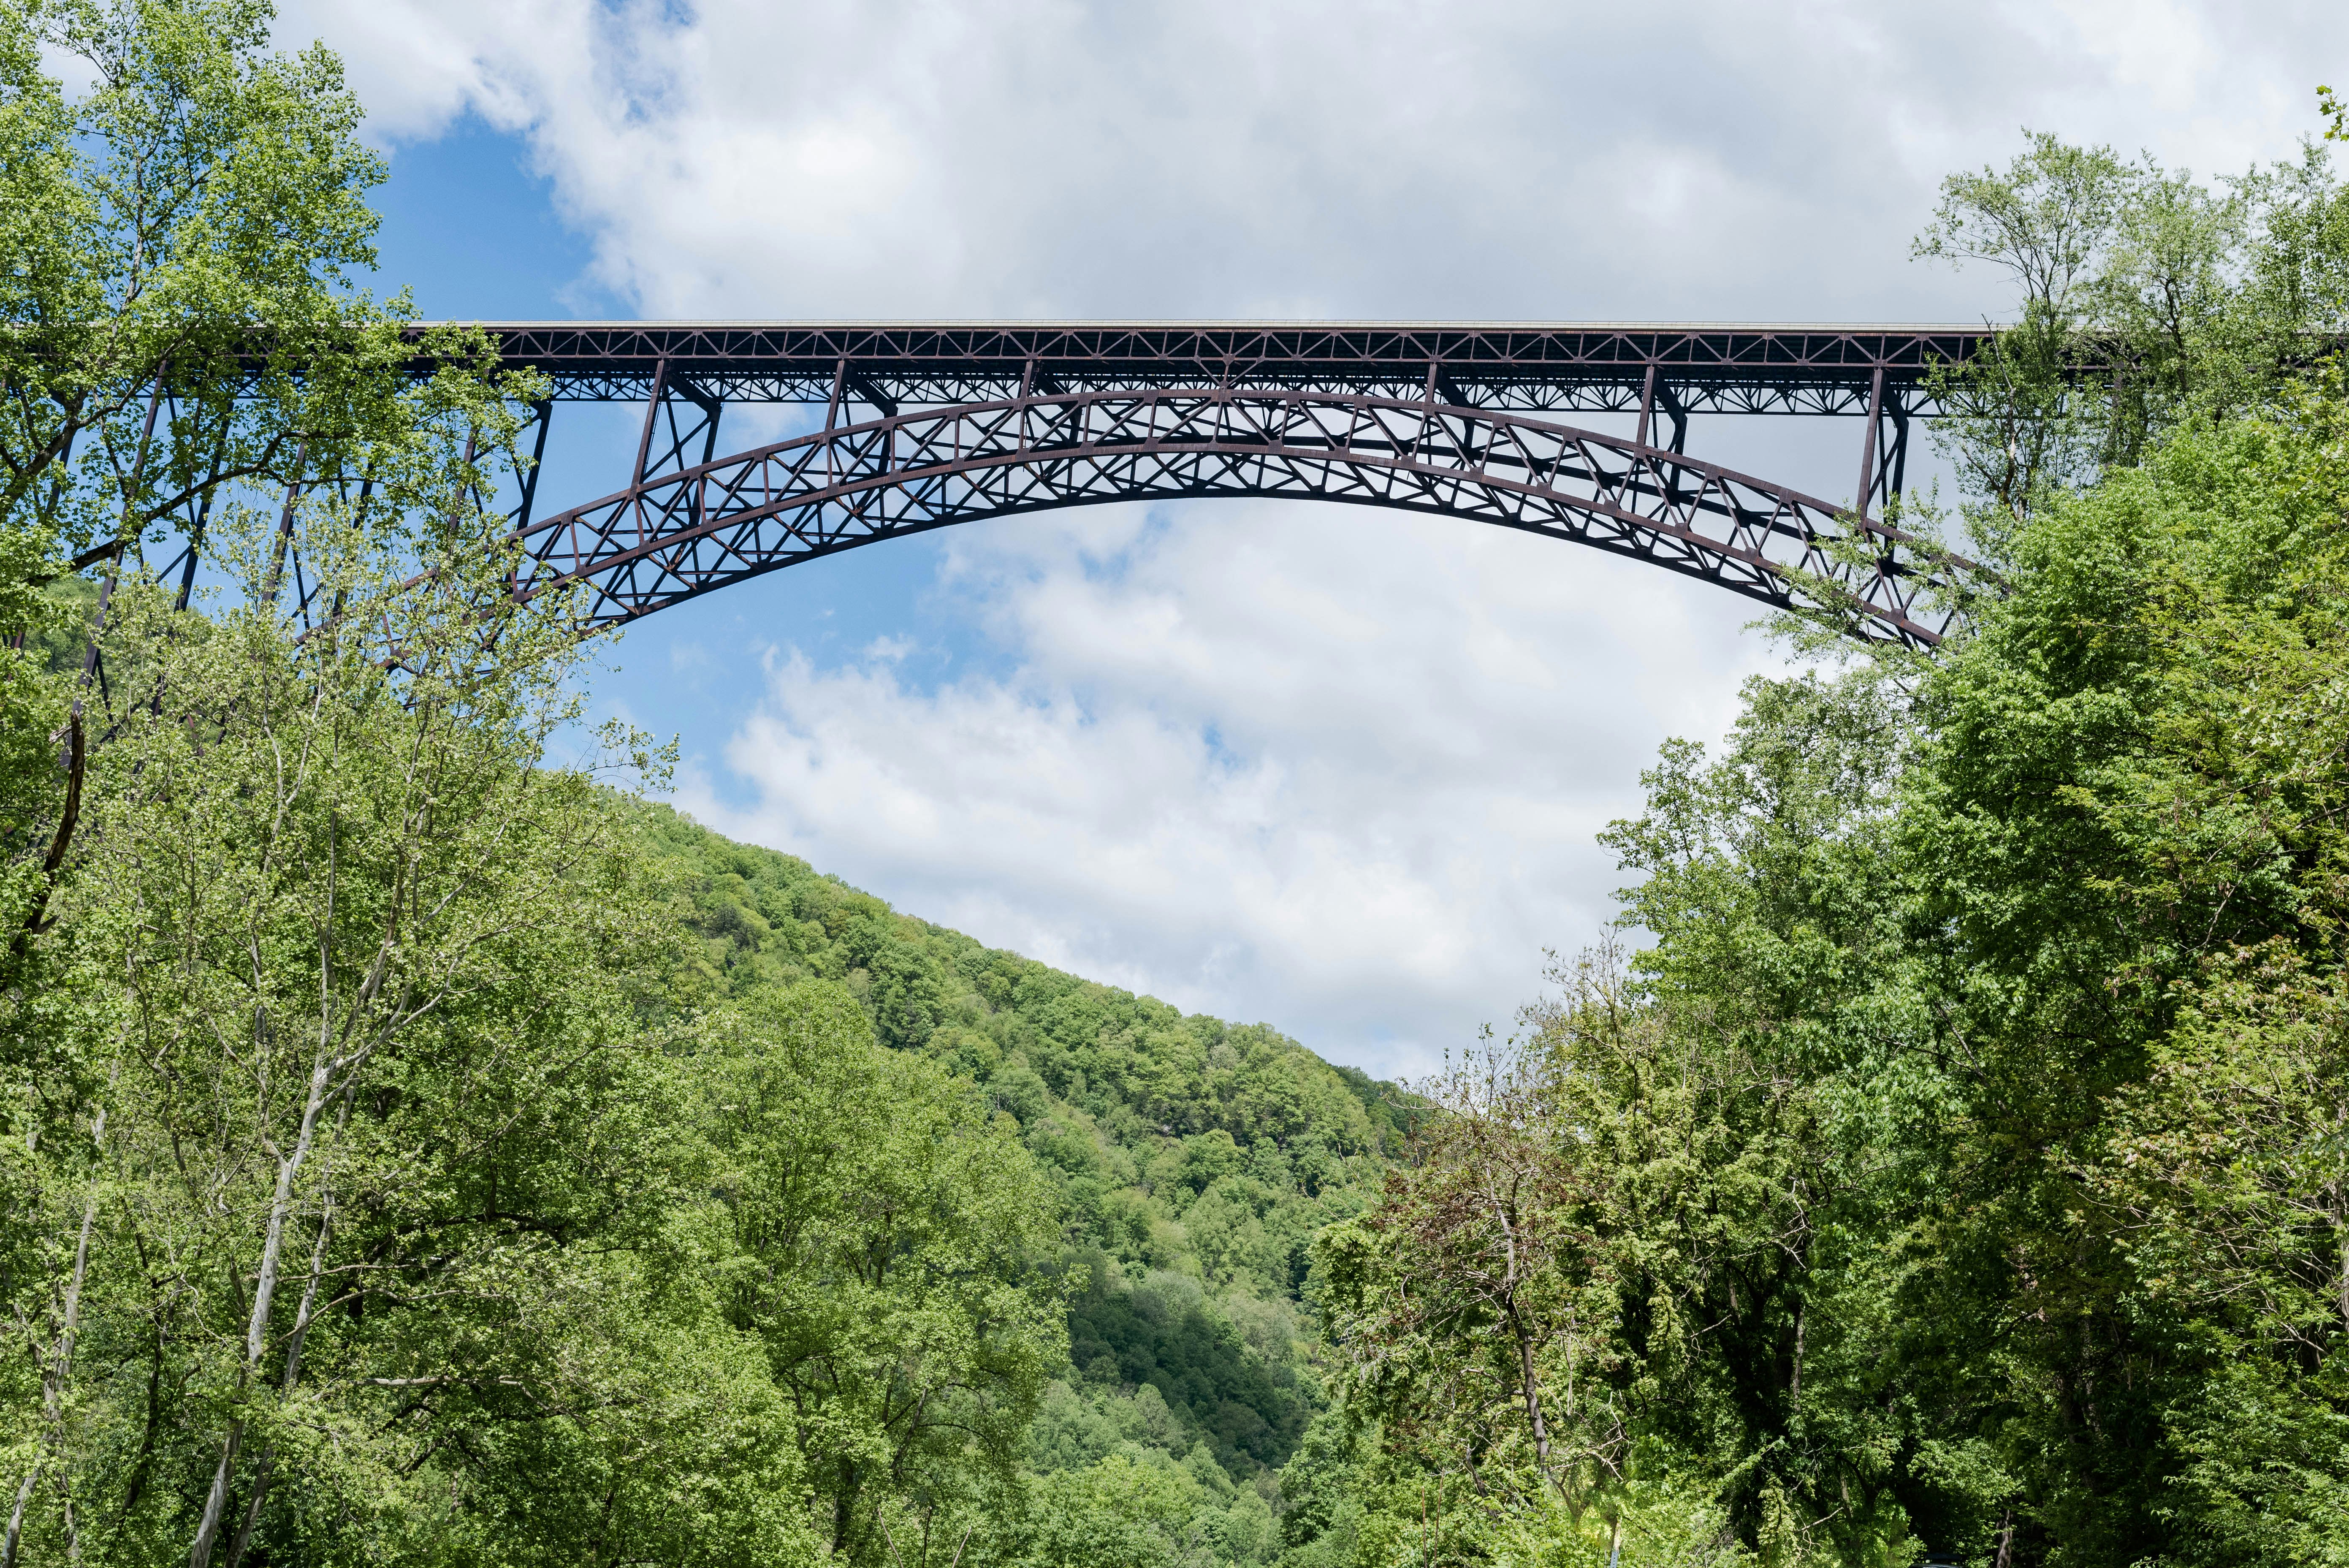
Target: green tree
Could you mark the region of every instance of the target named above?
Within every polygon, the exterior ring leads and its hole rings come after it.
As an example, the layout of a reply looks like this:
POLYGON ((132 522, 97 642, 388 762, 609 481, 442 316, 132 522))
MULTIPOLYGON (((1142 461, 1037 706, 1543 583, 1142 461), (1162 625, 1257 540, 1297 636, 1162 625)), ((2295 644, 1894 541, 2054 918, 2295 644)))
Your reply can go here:
POLYGON ((267 53, 272 8, 264 0, 11 0, 0 15, 0 378, 12 390, 0 415, 0 514, 20 522, 28 512, 76 550, 136 553, 149 526, 181 513, 192 522, 222 484, 357 477, 367 441, 397 427, 398 379, 379 373, 407 358, 397 319, 355 289, 353 274, 373 266, 376 218, 364 198, 385 167, 356 137, 361 113, 331 52, 267 53), (40 66, 40 44, 78 58, 96 79, 72 98, 40 66))
MULTIPOLYGON (((479 335, 444 331, 412 345, 402 337, 406 298, 378 306, 353 280, 376 259, 367 191, 384 177, 383 161, 357 139, 361 111, 330 51, 270 54, 267 0, 10 0, 0 7, 0 528, 34 541, 35 556, 8 562, 23 582, 96 573, 51 588, 104 620, 114 582, 166 570, 182 603, 196 576, 195 556, 163 546, 204 535, 217 508, 233 498, 285 497, 287 524, 300 487, 374 490, 387 452, 443 439, 454 412, 476 487, 488 483, 508 412, 486 376, 491 361, 479 335), (88 69, 90 88, 71 96, 42 66, 43 46, 88 69), (419 387, 407 368, 420 351, 452 369, 419 387)), ((67 765, 60 774, 12 774, 9 865, 38 867, 11 919, 37 925, 72 845, 87 758, 112 730, 84 731, 86 689, 104 692, 109 674, 92 644, 64 709, 67 765)), ((534 395, 527 377, 509 389, 534 395)))
POLYGON ((1060 1233, 1048 1184, 1008 1117, 992 1117, 981 1098, 925 1060, 880 1047, 854 996, 836 984, 810 981, 729 1008, 702 1028, 713 1140, 735 1250, 722 1283, 729 1320, 763 1344, 771 1376, 791 1405, 795 1439, 833 1555, 860 1562, 897 1561, 916 1539, 950 1562, 965 1532, 1010 1488, 1029 1421, 1065 1351, 1063 1285, 1053 1269, 1060 1233))
POLYGON ((2088 484, 2107 467, 2134 465, 2158 437, 2198 412, 2217 417, 2272 403, 2349 321, 2349 203, 2319 145, 2296 161, 2248 171, 2214 188, 2179 172, 2037 132, 2008 168, 1951 175, 1912 254, 1954 265, 1988 264, 2015 282, 2018 317, 1970 362, 1940 369, 1932 388, 1944 410, 1934 439, 1954 467, 1973 548, 1996 565, 2004 562, 2015 530, 2049 500, 2088 484))
POLYGON ((1324 1233, 1332 1328, 1351 1362, 1349 1406, 1380 1420, 1386 1461, 1406 1478, 1449 1474, 1454 1484, 1429 1498, 1460 1552, 1612 1550, 1756 1552, 1765 1561, 1899 1562, 1920 1490, 1903 1459, 1920 1436, 1886 1345, 1893 1339, 1904 1173, 1882 1143, 1879 1117, 1917 1086, 1899 1085, 1898 1032, 1915 1012, 1900 989, 1902 881, 1894 850, 1898 783, 1909 748, 1899 690, 1870 670, 1847 680, 1755 681, 1727 753, 1716 763, 1679 743, 1648 776, 1649 810, 1608 836, 1641 882, 1624 895, 1626 913, 1656 939, 1628 975, 1609 950, 1554 972, 1558 994, 1528 1011, 1517 1050, 1433 1096, 1446 1111, 1423 1128, 1413 1164, 1368 1216, 1324 1233))
MULTIPOLYGON (((745 1475, 794 1475, 781 1407, 709 1298, 671 1289, 653 1264, 666 1252, 716 1269, 715 1241, 676 1233, 709 1179, 694 1156, 695 1099, 647 1032, 675 935, 625 810, 587 774, 543 766, 547 738, 576 712, 563 670, 576 654, 563 610, 501 612, 501 562, 450 520, 468 477, 446 441, 412 511, 382 504, 408 482, 389 473, 366 527, 327 502, 310 564, 361 613, 304 639, 265 591, 190 616, 153 584, 124 583, 108 631, 117 735, 90 763, 90 832, 36 950, 78 961, 111 997, 75 1098, 49 1114, 81 1135, 47 1146, 30 1183, 42 1226, 14 1283, 47 1324, 18 1520, 21 1540, 95 1558, 450 1552, 521 1490, 502 1466, 570 1451, 585 1465, 663 1432, 711 1467, 688 1482, 641 1463, 617 1466, 598 1509, 567 1520, 511 1511, 494 1555, 519 1562, 565 1540, 637 1558, 649 1539, 697 1549, 655 1505, 664 1483, 734 1497, 710 1535, 753 1553, 776 1548, 787 1519, 741 1486, 745 1475), (425 589, 395 593, 387 567, 436 552, 442 569, 425 589), (670 1367, 675 1383, 649 1384, 638 1359, 670 1367)), ((276 518, 232 505, 214 527, 223 560, 254 586, 270 576, 276 518)))
POLYGON ((2055 507, 2019 538, 2016 587, 1923 692, 1930 743, 1906 811, 1927 966, 1942 1020, 1930 1046, 1959 1092, 1946 1126, 1945 1245, 1921 1310, 1972 1327, 1971 1355, 2002 1369, 1979 1416, 2013 1480, 2013 1548, 2121 1563, 2155 1551, 2224 1560, 2228 1510, 2283 1530, 2292 1487, 2230 1436, 2229 1477, 2186 1459, 2196 1442, 2220 1440, 2214 1379, 2270 1381, 2296 1417, 2240 1427, 2276 1437, 2274 1463, 2324 1424, 2335 1333, 2277 1299, 2263 1319, 2249 1282, 2291 1276, 2313 1241, 2331 1270, 2332 1235, 2302 1236, 2300 1206, 2323 1203, 2324 1068, 2300 1018, 2338 967, 2340 749, 2329 698, 2343 658, 2341 389, 2333 379, 2271 413, 2183 428, 2137 468, 2055 507), (2240 1184, 2213 1186, 2206 1159, 2217 1106, 2240 1114, 2240 1184), (2267 1231, 2235 1263, 2241 1295, 2225 1305, 2209 1293, 2228 1240, 2248 1246, 2246 1202, 2267 1231), (2274 1094, 2303 1106, 2300 1152, 2276 1141, 2274 1094), (2242 1047, 2242 1031, 2263 1015, 2275 1023, 2271 1062, 2242 1047))
POLYGON ((1030 1502, 1025 1550, 1016 1561, 1040 1568, 1181 1568, 1215 1560, 1196 1521, 1202 1498, 1197 1484, 1179 1468, 1114 1453, 1082 1469, 1062 1471, 1039 1481, 1030 1502))
POLYGON ((790 1508, 795 1455, 754 1345, 660 1265, 715 1271, 696 1096, 653 1044, 675 929, 627 814, 589 774, 544 766, 547 737, 576 713, 566 679, 578 659, 560 599, 522 613, 506 607, 483 493, 511 456, 518 410, 460 339, 439 341, 444 369, 415 379, 397 319, 350 287, 374 225, 362 196, 379 173, 331 55, 269 56, 263 5, 0 5, 0 244, 4 607, 15 638, 1 671, 9 899, 0 1019, 12 1093, 0 1279, 26 1354, 7 1362, 8 1523, 0 1560, 157 1561, 773 1557, 812 1539, 790 1508), (156 579, 142 556, 162 520, 206 536, 223 584, 156 579), (38 44, 81 56, 95 85, 75 97, 42 73, 38 44), (580 1501, 564 1518, 527 1505, 550 1495, 580 1501))

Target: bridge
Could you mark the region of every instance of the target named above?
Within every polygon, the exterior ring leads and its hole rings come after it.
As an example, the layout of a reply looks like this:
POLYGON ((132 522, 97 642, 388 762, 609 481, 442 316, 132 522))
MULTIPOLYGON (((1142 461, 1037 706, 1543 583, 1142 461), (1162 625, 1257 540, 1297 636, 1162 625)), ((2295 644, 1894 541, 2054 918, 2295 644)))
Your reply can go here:
POLYGON ((619 625, 750 577, 893 537, 976 519, 1134 499, 1217 496, 1302 497, 1483 521, 1628 556, 1781 608, 1831 608, 1860 637, 1931 647, 1958 613, 1950 589, 1967 565, 1885 522, 1887 504, 1902 491, 1912 421, 1937 414, 1932 369, 1969 358, 1989 337, 1984 327, 1329 323, 488 323, 504 362, 542 371, 553 386, 523 444, 536 457, 511 517, 524 563, 512 580, 517 596, 579 584, 589 626, 619 625), (1858 422, 1853 503, 1837 504, 1703 461, 1685 451, 1689 417, 1695 413, 1847 416, 1858 422), (566 402, 641 403, 645 410, 628 483, 615 493, 551 511, 562 477, 543 462, 556 407, 566 402), (729 406, 791 402, 824 410, 822 428, 790 440, 725 452, 719 427, 729 406), (1598 433, 1567 421, 1586 412, 1636 417, 1631 437, 1598 433))

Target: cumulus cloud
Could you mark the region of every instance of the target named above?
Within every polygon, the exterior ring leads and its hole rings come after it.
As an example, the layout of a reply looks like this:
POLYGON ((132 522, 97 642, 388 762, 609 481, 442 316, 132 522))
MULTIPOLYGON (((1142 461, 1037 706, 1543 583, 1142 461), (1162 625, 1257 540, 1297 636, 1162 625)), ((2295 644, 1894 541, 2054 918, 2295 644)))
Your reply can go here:
MULTIPOLYGON (((2232 6, 2180 0, 1987 0, 1941 5, 1486 0, 1477 4, 872 0, 289 0, 283 31, 342 47, 380 136, 396 148, 471 113, 518 138, 593 253, 591 281, 653 317, 1212 316, 1577 318, 1974 319, 2002 306, 1999 280, 1910 265, 1906 248, 1945 171, 2011 156, 2024 124, 2215 172, 2288 154, 2313 123, 2312 72, 2349 47, 2349 12, 2321 3, 2232 6)), ((1643 567, 1490 529, 1333 509, 1224 503, 1004 523, 956 535, 930 594, 944 617, 975 626, 981 657, 938 681, 916 624, 833 659, 780 642, 739 701, 688 803, 728 829, 794 850, 917 911, 1070 967, 1232 1016, 1269 1018, 1339 1057, 1407 1066, 1507 1011, 1535 980, 1539 947, 1588 940, 1617 877, 1592 833, 1638 805, 1637 773, 1666 733, 1718 734, 1742 676, 1770 664, 1740 602, 1643 567)), ((1697 451, 1831 497, 1850 493, 1849 433, 1699 421, 1697 451)), ((676 611, 672 677, 705 673, 719 598, 676 611)))
POLYGON ((981 6, 940 0, 706 0, 690 9, 632 0, 295 0, 285 27, 341 44, 387 135, 421 135, 466 107, 526 136, 566 209, 595 239, 599 280, 655 315, 966 314, 1872 317, 1981 313, 1995 289, 1905 264, 1906 241, 1942 172, 2008 151, 2020 121, 2217 170, 2284 153, 2313 124, 2312 60, 2339 57, 2349 33, 2338 6, 2073 0, 1892 7, 1846 0, 1783 7, 1682 0, 1632 6, 1578 0, 1486 0, 1475 6, 1194 0, 1180 5, 1009 0, 981 6))

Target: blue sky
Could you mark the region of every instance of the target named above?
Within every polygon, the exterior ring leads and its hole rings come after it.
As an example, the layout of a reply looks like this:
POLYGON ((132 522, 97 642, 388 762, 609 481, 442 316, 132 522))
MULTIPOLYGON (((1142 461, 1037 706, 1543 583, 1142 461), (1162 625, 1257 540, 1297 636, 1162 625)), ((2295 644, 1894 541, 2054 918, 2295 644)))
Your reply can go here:
MULTIPOLYGON (((2067 0, 1910 6, 1494 0, 1464 5, 899 0, 636 4, 629 0, 288 0, 280 36, 340 48, 394 171, 383 196, 383 276, 435 317, 1246 317, 1595 319, 1979 319, 2004 308, 2002 280, 1911 264, 1907 250, 1943 172, 2011 156, 2026 124, 2210 171, 2288 155, 2314 124, 2313 85, 2349 57, 2341 7, 2067 0)), ((1744 677, 1778 667, 1739 600, 1589 552, 1464 525, 1291 504, 1098 509, 942 532, 776 574, 656 617, 626 639, 595 704, 681 739, 680 803, 723 831, 789 849, 914 911, 1071 969, 1228 1017, 1271 1022, 1333 1058, 1409 1074, 1537 993, 1545 948, 1572 951, 1599 935, 1619 875, 1592 836, 1639 804, 1638 775, 1665 735, 1719 736, 1744 677)), ((1857 427, 1698 421, 1691 450, 1832 496, 1850 489, 1857 427)), ((610 489, 636 440, 631 410, 560 410, 543 505, 610 489)), ((800 414, 729 411, 726 446, 774 439, 800 414)))

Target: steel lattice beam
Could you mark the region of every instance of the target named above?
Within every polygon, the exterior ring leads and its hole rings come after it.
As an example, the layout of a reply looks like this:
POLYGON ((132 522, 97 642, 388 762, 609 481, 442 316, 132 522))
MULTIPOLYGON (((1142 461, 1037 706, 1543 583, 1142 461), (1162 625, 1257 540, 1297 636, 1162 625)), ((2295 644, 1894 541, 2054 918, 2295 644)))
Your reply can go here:
POLYGON ((1777 607, 1834 606, 1862 636, 1931 647, 1950 629, 1962 562, 1846 509, 1661 448, 1495 410, 1438 403, 1426 371, 1427 391, 1414 400, 1350 392, 1204 386, 1040 392, 846 424, 709 462, 643 475, 626 491, 521 528, 517 597, 579 584, 588 627, 616 625, 751 576, 870 543, 972 519, 1132 499, 1211 496, 1307 497, 1479 520, 1591 545, 1700 578, 1777 607))
POLYGON ((1444 397, 1459 404, 1525 411, 1630 412, 1658 381, 1681 412, 1865 414, 1879 376, 1897 409, 1930 417, 1931 367, 1969 358, 1992 334, 1986 326, 1331 323, 812 323, 507 322, 484 324, 505 362, 544 371, 560 400, 638 402, 653 397, 662 365, 722 400, 826 402, 842 363, 849 365, 858 400, 883 410, 999 400, 1031 391, 1126 390, 1204 385, 1413 398, 1435 367, 1444 397))

